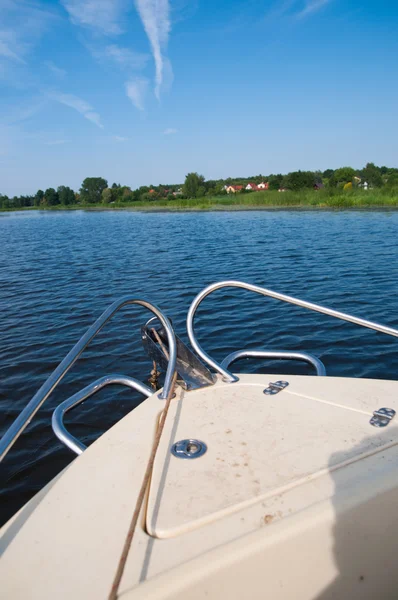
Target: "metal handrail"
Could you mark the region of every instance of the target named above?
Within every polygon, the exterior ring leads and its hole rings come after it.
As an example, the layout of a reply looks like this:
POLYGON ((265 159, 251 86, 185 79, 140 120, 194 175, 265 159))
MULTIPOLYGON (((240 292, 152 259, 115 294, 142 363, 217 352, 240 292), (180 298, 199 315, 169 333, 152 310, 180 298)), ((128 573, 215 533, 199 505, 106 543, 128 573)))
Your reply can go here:
POLYGON ((210 357, 202 348, 196 339, 194 328, 194 317, 197 309, 202 300, 215 290, 227 287, 235 287, 245 289, 266 296, 318 312, 343 320, 393 336, 398 337, 398 330, 374 322, 359 318, 354 316, 293 297, 273 291, 269 289, 239 281, 233 280, 228 280, 209 285, 196 296, 189 309, 187 317, 187 331, 190 342, 197 354, 209 365, 222 375, 223 379, 229 382, 234 382, 240 379, 231 373, 210 357))
POLYGON ((57 406, 52 415, 52 427, 54 432, 58 439, 73 451, 79 455, 86 449, 86 446, 71 434, 67 430, 63 422, 64 414, 82 402, 108 385, 115 384, 127 386, 138 391, 149 398, 154 392, 146 385, 131 377, 115 374, 105 376, 93 382, 57 406))
POLYGON ((279 360, 294 360, 303 361, 313 366, 316 370, 317 376, 326 376, 326 368, 320 359, 308 353, 300 352, 272 351, 254 350, 244 350, 233 352, 226 357, 221 363, 221 367, 226 369, 234 362, 243 358, 267 358, 279 360))
POLYGON ((148 309, 156 315, 167 332, 170 359, 166 373, 164 387, 159 397, 164 400, 169 394, 175 369, 177 352, 175 335, 172 327, 167 317, 162 313, 160 309, 146 301, 126 296, 114 302, 103 313, 79 340, 40 388, 5 433, 0 441, 0 462, 36 413, 92 340, 117 311, 126 305, 137 304, 148 309))

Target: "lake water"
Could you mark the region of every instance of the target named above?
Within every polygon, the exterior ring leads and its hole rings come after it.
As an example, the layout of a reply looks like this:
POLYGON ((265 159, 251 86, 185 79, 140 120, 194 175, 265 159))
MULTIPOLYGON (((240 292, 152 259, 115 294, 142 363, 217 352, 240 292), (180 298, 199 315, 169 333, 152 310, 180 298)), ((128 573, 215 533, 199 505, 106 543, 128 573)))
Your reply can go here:
MULTIPOLYGON (((241 279, 398 328, 398 212, 376 211, 306 212, 282 211, 254 212, 184 213, 82 212, 0 213, 0 397, 4 430, 9 425, 77 340, 112 301, 128 293, 155 302, 171 317, 178 334, 186 340, 185 315, 194 296, 209 283, 226 278, 241 279)), ((198 312, 198 336, 204 348, 219 360, 233 350, 247 348, 302 350, 316 354, 325 364, 329 375, 398 379, 398 342, 387 336, 239 290, 220 290, 204 302, 198 312)), ((139 328, 149 315, 143 308, 131 307, 120 312, 96 338, 3 461, 2 519, 7 518, 75 457, 57 441, 50 428, 51 413, 58 403, 101 375, 116 372, 147 380, 152 366, 141 348, 139 328)), ((140 402, 138 394, 114 387, 98 394, 70 413, 67 420, 73 433, 88 444, 140 402)), ((236 364, 236 371, 308 373, 307 367, 294 364, 244 362, 236 364)))

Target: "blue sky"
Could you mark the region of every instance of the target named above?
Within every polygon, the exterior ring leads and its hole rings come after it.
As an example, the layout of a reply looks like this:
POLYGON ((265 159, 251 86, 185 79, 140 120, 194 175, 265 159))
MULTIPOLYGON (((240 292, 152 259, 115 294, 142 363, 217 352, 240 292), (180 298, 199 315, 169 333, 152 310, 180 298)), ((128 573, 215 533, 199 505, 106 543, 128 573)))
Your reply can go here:
POLYGON ((182 182, 187 172, 196 170, 210 179, 307 169, 311 170, 348 165, 359 167, 369 161, 398 167, 398 2, 394 0, 73 0, 0 0, 0 193, 14 195, 67 184, 77 190, 86 176, 100 176, 135 188, 147 184, 182 182))

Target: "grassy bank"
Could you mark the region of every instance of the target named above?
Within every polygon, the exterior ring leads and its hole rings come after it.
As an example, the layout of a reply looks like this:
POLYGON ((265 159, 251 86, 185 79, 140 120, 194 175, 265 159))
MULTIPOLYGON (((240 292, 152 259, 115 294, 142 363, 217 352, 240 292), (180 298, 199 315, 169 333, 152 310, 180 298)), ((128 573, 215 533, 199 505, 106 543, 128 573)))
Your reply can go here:
MULTIPOLYGON (((138 209, 159 208, 166 208, 178 210, 200 209, 207 210, 222 208, 271 208, 288 207, 351 208, 365 208, 398 207, 398 190, 381 190, 343 192, 342 190, 322 190, 318 191, 308 190, 297 192, 286 191, 288 192, 269 191, 223 196, 192 199, 159 200, 151 202, 136 202, 130 206, 138 209)), ((117 207, 125 206, 121 204, 117 207)))
MULTIPOLYGON (((296 192, 288 191, 284 192, 272 191, 267 191, 243 194, 231 194, 227 196, 207 197, 192 199, 184 199, 144 201, 129 203, 102 204, 96 205, 73 205, 65 206, 59 205, 51 207, 41 206, 37 209, 44 210, 110 209, 149 210, 223 210, 230 210, 280 208, 328 208, 332 209, 369 208, 398 208, 398 189, 390 189, 383 188, 365 191, 361 190, 345 191, 338 189, 326 189, 317 191, 307 190, 296 192)), ((21 210, 36 210, 32 207, 29 207, 21 210)), ((15 209, 0 209, 10 211, 15 209)))

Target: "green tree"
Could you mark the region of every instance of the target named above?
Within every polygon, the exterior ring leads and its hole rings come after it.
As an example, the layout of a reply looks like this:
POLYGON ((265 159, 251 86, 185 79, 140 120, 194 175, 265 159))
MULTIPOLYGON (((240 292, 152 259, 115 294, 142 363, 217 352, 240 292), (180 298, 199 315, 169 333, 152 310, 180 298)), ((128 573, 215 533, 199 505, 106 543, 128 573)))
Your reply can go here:
POLYGON ((127 186, 123 186, 120 198, 120 201, 126 203, 133 202, 135 199, 134 193, 131 189, 131 188, 127 186))
POLYGON ((145 198, 144 196, 148 193, 150 188, 147 186, 141 186, 136 190, 135 191, 135 199, 138 200, 144 200, 145 198))
POLYGON ((349 167, 343 167, 336 170, 335 170, 334 174, 334 178, 337 184, 343 184, 351 182, 356 174, 356 172, 353 168, 349 167))
POLYGON ((58 194, 54 188, 48 188, 44 193, 44 203, 48 206, 54 206, 60 203, 59 202, 58 194))
POLYGON ((193 173, 188 173, 185 179, 185 182, 183 186, 183 194, 188 198, 193 198, 197 197, 198 189, 204 185, 205 179, 203 176, 195 172, 191 172, 193 173))
POLYGON ((67 186, 59 186, 57 189, 60 204, 65 206, 74 204, 75 202, 75 195, 72 189, 67 186))
POLYGON ((337 184, 337 183, 334 171, 333 174, 329 177, 328 182, 328 187, 331 188, 336 188, 337 184))
POLYGON ((35 196, 34 201, 34 206, 38 207, 39 205, 43 203, 44 197, 44 193, 42 190, 38 190, 35 196))
POLYGON ((363 182, 367 182, 370 186, 375 187, 381 187, 383 184, 382 175, 381 177, 380 169, 373 163, 367 163, 365 167, 361 172, 361 175, 363 182))
POLYGON ((28 207, 33 206, 34 204, 34 197, 32 196, 21 196, 21 206, 28 207))
POLYGON ((164 197, 165 195, 165 191, 167 188, 163 185, 161 184, 154 189, 156 190, 159 196, 164 197))
POLYGON ((80 198, 83 203, 94 204, 99 204, 101 200, 102 191, 108 187, 108 183, 104 178, 100 177, 89 177, 84 180, 80 189, 80 198))
POLYGON ((120 202, 123 193, 123 189, 121 185, 119 184, 113 184, 111 190, 111 196, 110 201, 113 202, 120 202))
MULTIPOLYGON (((208 193, 209 192, 209 188, 210 189, 214 190, 217 185, 219 182, 215 180, 208 180, 205 182, 205 186, 208 193)), ((210 195, 209 193, 208 195, 210 195)))
POLYGON ((140 200, 148 202, 149 201, 153 201, 157 199, 157 195, 155 193, 145 192, 144 193, 140 195, 140 200))
POLYGON ((292 172, 285 176, 283 180, 283 186, 291 190, 296 191, 307 188, 313 188, 314 184, 314 173, 310 172, 302 171, 295 171, 297 172, 292 172))
POLYGON ((277 190, 281 187, 283 178, 282 174, 279 174, 275 175, 270 175, 269 179, 268 180, 269 186, 269 190, 277 190))
POLYGON ((109 188, 105 188, 102 192, 101 197, 103 205, 104 204, 108 204, 112 202, 113 190, 114 189, 109 188))
POLYGON ((224 188, 224 184, 221 182, 216 185, 215 188, 214 194, 215 196, 224 195, 227 193, 224 188))
POLYGON ((8 196, 4 195, 5 196, 0 195, 0 208, 2 208, 6 209, 10 207, 10 202, 8 196))
POLYGON ((334 170, 332 169, 325 169, 327 170, 323 171, 322 176, 323 177, 328 179, 332 177, 334 173, 334 170))
POLYGON ((198 188, 196 195, 197 198, 203 198, 206 194, 206 189, 203 185, 198 188))
POLYGON ((389 173, 387 177, 387 181, 386 185, 389 187, 397 187, 398 189, 398 170, 397 172, 393 172, 389 173))

